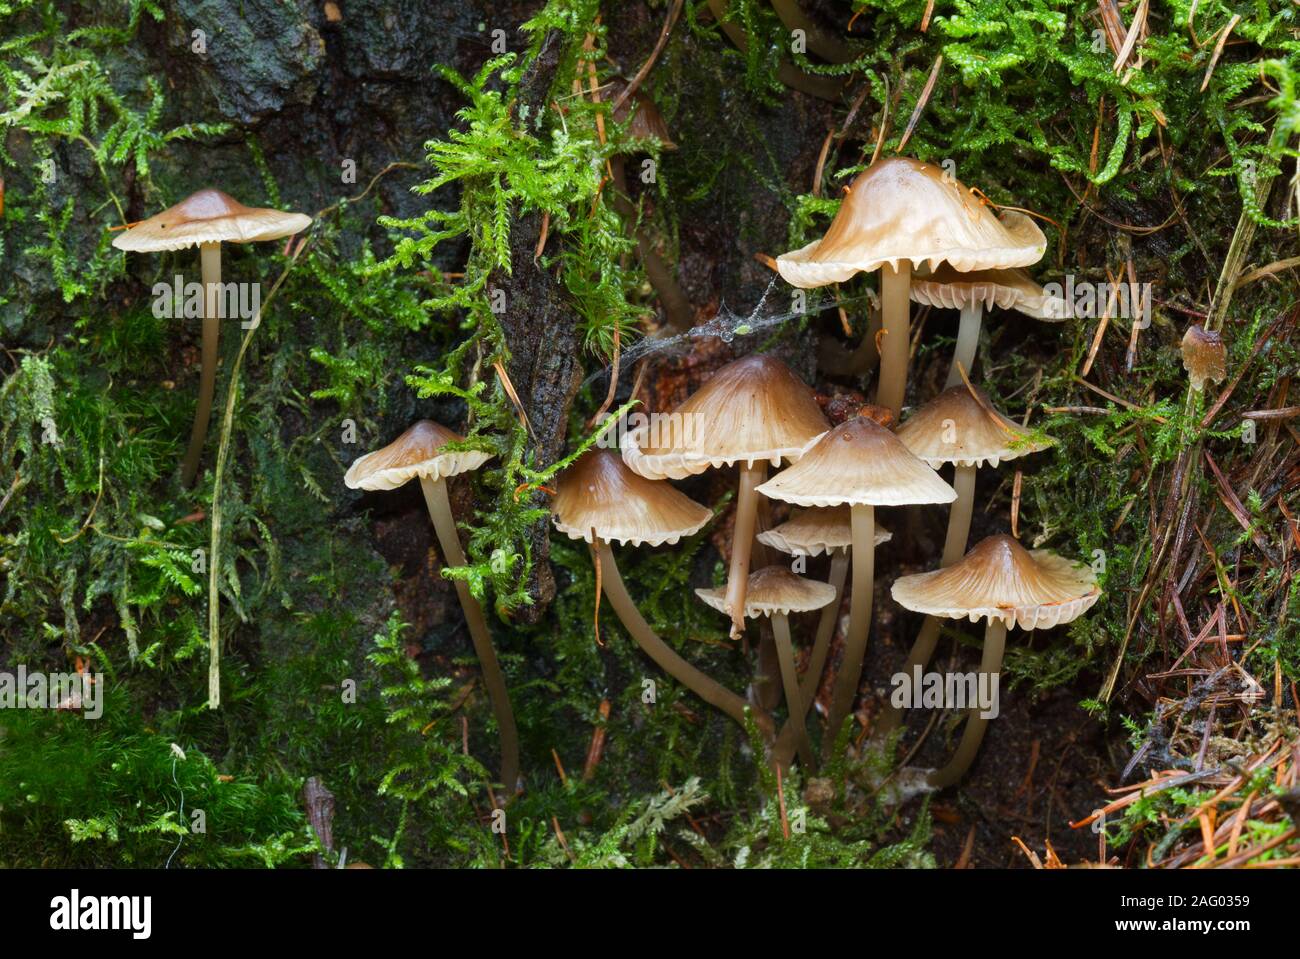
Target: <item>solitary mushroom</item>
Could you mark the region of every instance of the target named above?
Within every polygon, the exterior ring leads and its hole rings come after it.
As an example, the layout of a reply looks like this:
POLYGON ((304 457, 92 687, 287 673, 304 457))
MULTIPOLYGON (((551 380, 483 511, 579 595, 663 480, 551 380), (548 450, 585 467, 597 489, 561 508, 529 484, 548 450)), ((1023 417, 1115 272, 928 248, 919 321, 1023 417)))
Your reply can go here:
POLYGON ((1222 381, 1226 375, 1226 352, 1221 333, 1205 330, 1200 324, 1194 324, 1187 329, 1181 344, 1181 349, 1184 368, 1188 373, 1191 386, 1194 391, 1201 392, 1207 382, 1214 383, 1222 381))
MULTIPOLYGON (((895 602, 913 611, 939 617, 987 621, 980 674, 996 678, 1002 663, 1007 629, 1013 625, 1025 630, 1046 629, 1074 620, 1085 613, 1101 596, 1091 569, 1046 550, 1027 551, 1011 536, 993 535, 980 542, 958 562, 942 570, 900 577, 890 589, 895 602)), ((955 784, 972 764, 988 724, 977 707, 970 710, 961 741, 950 763, 929 775, 927 784, 936 789, 955 784)))
MULTIPOLYGON (((954 466, 953 486, 958 496, 950 509, 946 538, 940 566, 945 568, 957 562, 966 550, 973 512, 975 483, 978 469, 985 465, 997 467, 999 463, 1048 448, 1052 442, 1035 437, 993 408, 982 391, 963 384, 949 388, 925 405, 900 426, 897 437, 917 456, 935 469, 949 463, 954 466)), ((903 668, 909 674, 914 666, 928 663, 939 638, 939 621, 928 616, 903 668)), ((902 714, 891 705, 884 712, 878 728, 882 734, 894 730, 902 714)))
POLYGON ((827 747, 833 742, 855 699, 865 654, 873 600, 875 525, 874 507, 952 502, 957 494, 929 466, 913 455, 893 433, 865 416, 854 416, 823 436, 794 464, 757 489, 762 495, 803 506, 831 507, 846 505, 850 507, 853 568, 849 631, 846 640, 843 665, 837 677, 828 723, 827 747))
MULTIPOLYGON (((771 616, 787 706, 801 760, 806 770, 813 766, 813 756, 804 721, 806 702, 799 685, 788 621, 788 613, 811 611, 825 607, 835 599, 835 590, 828 584, 800 578, 783 566, 768 566, 749 575, 744 611, 748 617, 771 616)), ((705 603, 721 612, 727 613, 725 589, 697 589, 696 593, 705 603)))
MULTIPOLYGON (((590 543, 599 565, 601 586, 622 623, 643 651, 671 676, 743 726, 747 704, 742 697, 726 689, 684 659, 663 641, 644 619, 626 589, 610 546, 612 541, 633 546, 671 544, 700 530, 712 513, 666 483, 646 479, 629 470, 616 454, 603 450, 593 450, 585 454, 560 476, 551 506, 555 528, 569 536, 590 543)), ((761 726, 771 726, 765 715, 754 713, 761 726)))
MULTIPOLYGON (((825 552, 831 556, 828 584, 835 590, 835 599, 822 609, 809 662, 800 690, 801 700, 805 713, 813 701, 826 660, 843 596, 849 562, 852 539, 850 508, 846 505, 832 508, 809 508, 783 524, 759 534, 758 540, 768 546, 797 557, 815 557, 825 552)), ((892 534, 877 525, 873 545, 878 546, 892 538, 892 534)), ((776 750, 779 757, 787 739, 784 730, 778 738, 776 750)))
POLYGON ((830 428, 811 390, 780 359, 759 354, 737 360, 719 369, 700 389, 669 414, 652 417, 649 423, 631 432, 624 443, 623 460, 636 473, 650 479, 681 479, 707 470, 739 463, 739 478, 726 602, 733 622, 732 636, 739 635, 744 625, 745 592, 758 509, 757 487, 766 477, 768 466, 796 460, 810 444, 830 428))
POLYGON ((221 243, 226 242, 245 243, 275 240, 299 233, 312 223, 310 216, 271 209, 247 207, 219 190, 204 188, 179 203, 131 227, 113 240, 113 246, 124 251, 159 252, 199 246, 204 300, 199 396, 188 449, 183 462, 181 480, 184 486, 190 486, 196 477, 208 426, 214 392, 219 339, 219 322, 224 311, 221 294, 221 243))
POLYGON ((909 351, 909 303, 911 270, 927 262, 931 270, 946 262, 960 272, 1025 266, 1038 261, 1045 251, 1046 239, 1030 218, 1009 211, 1000 218, 957 181, 938 167, 910 158, 894 157, 877 161, 853 182, 832 224, 820 240, 776 258, 777 270, 795 287, 812 288, 846 280, 858 273, 880 270, 883 340, 876 402, 899 415, 904 397, 909 351))
POLYGON ((1017 269, 960 272, 945 262, 928 276, 912 278, 911 297, 915 302, 937 308, 960 310, 960 321, 958 337, 945 387, 952 387, 962 382, 959 369, 970 373, 975 359, 984 310, 993 308, 1012 309, 1039 320, 1058 321, 1065 319, 1065 304, 1063 300, 1050 296, 1025 271, 1017 269))
MULTIPOLYGON (((495 454, 472 450, 449 451, 444 449, 448 444, 464 442, 462 436, 432 420, 420 420, 387 446, 359 457, 347 470, 343 481, 350 489, 393 490, 415 478, 419 478, 425 500, 446 565, 455 568, 466 564, 447 493, 446 479, 464 472, 476 470, 495 454)), ((519 752, 517 731, 508 693, 482 609, 465 580, 457 578, 453 581, 482 670, 485 685, 498 723, 502 750, 501 781, 510 794, 517 790, 519 782, 519 752)))

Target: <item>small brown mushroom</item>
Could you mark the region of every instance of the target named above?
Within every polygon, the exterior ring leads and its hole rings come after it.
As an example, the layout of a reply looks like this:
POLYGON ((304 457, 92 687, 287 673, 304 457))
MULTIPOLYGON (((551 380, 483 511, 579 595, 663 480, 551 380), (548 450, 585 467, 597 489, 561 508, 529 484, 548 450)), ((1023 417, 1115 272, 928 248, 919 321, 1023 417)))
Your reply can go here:
POLYGON ((1226 377, 1226 349, 1220 332, 1205 330, 1200 324, 1194 324, 1187 329, 1181 344, 1182 360, 1193 390, 1203 392, 1206 383, 1218 383, 1226 377))

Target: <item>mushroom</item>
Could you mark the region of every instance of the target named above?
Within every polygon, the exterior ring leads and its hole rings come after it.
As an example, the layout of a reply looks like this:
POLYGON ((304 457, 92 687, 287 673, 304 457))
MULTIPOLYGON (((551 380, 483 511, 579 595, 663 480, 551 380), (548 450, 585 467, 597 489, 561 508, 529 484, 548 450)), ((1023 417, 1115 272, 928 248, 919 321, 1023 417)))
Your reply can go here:
POLYGON ((1182 360, 1193 390, 1201 393, 1206 383, 1219 383, 1226 375, 1226 349, 1220 332, 1205 330, 1200 324, 1193 324, 1187 330, 1181 343, 1182 360))
POLYGON ((114 239, 112 246, 125 251, 160 252, 199 246, 204 300, 199 396, 188 449, 183 462, 181 480, 183 486, 190 486, 196 477, 208 426, 213 398, 218 354, 221 286, 221 246, 223 242, 245 243, 275 240, 299 233, 311 224, 311 217, 304 214, 245 206, 219 190, 204 188, 175 205, 131 227, 114 239))
MULTIPOLYGON (((811 611, 825 607, 836 599, 836 591, 831 585, 801 578, 782 566, 769 566, 756 571, 748 577, 744 614, 750 617, 770 616, 776 643, 787 707, 801 761, 807 770, 813 766, 813 756, 805 725, 806 700, 799 685, 788 621, 788 613, 811 611)), ((726 591, 722 589, 697 589, 696 593, 705 603, 723 613, 728 613, 726 591)))
POLYGON ((855 698, 866 649, 873 598, 875 529, 874 507, 953 502, 957 494, 932 468, 912 454, 892 432, 861 414, 847 420, 812 445, 798 461, 758 488, 762 495, 803 506, 830 507, 848 505, 850 509, 853 570, 849 625, 843 664, 837 677, 828 723, 827 749, 835 740, 855 698))
POLYGON ((1039 320, 1062 321, 1066 316, 1065 300, 1050 296, 1025 271, 1017 269, 960 272, 945 262, 928 276, 912 278, 911 299, 920 304, 938 308, 960 310, 959 333, 945 387, 952 387, 962 382, 960 370, 970 373, 975 360, 984 310, 993 308, 1012 309, 1039 320))
MULTIPOLYGON (((993 535, 981 541, 959 561, 944 569, 901 577, 893 585, 890 592, 896 602, 910 610, 938 617, 987 621, 980 674, 996 676, 1001 668, 1007 628, 1018 625, 1023 630, 1047 629, 1072 621, 1085 613, 1101 596, 1091 569, 1046 550, 1027 551, 1009 535, 993 535)), ((928 776, 927 783, 936 790, 956 783, 970 766, 980 746, 988 721, 971 708, 959 747, 948 764, 928 776)))
MULTIPOLYGON (((977 469, 986 465, 996 468, 1001 461, 1013 459, 1048 448, 1052 442, 1036 438, 992 407, 983 391, 962 384, 947 389, 908 418, 899 428, 897 436, 914 454, 935 469, 950 463, 954 466, 953 486, 958 495, 950 509, 946 537, 940 565, 945 568, 958 561, 966 550, 972 517, 977 469)), ((904 673, 929 662, 939 637, 939 623, 936 617, 927 617, 905 664, 904 673)), ((891 705, 887 706, 878 727, 882 735, 896 728, 902 714, 891 705)))
MULTIPOLYGON (((825 552, 831 557, 828 583, 835 591, 835 599, 823 608, 819 621, 810 660, 800 690, 801 702, 806 713, 814 698, 825 663, 843 595, 849 562, 852 537, 850 509, 847 505, 830 508, 809 508, 783 524, 759 534, 758 540, 768 546, 796 557, 816 557, 825 552)), ((891 533, 877 525, 873 545, 878 546, 892 538, 891 533)), ((777 742, 776 750, 778 757, 787 746, 788 738, 784 729, 777 742)), ((793 730, 793 722, 786 728, 793 730)))
MULTIPOLYGON (((359 457, 347 470, 343 481, 350 489, 393 490, 418 477, 446 566, 456 568, 466 565, 447 491, 446 479, 461 473, 478 469, 495 454, 473 450, 445 450, 446 445, 465 441, 459 434, 431 420, 420 420, 387 446, 359 457)), ((501 742, 501 782, 510 793, 516 792, 519 784, 519 756, 518 735, 505 681, 493 647, 484 612, 464 579, 456 578, 453 582, 463 611, 498 725, 501 742)))
POLYGON ((911 270, 927 262, 931 271, 945 262, 960 272, 1025 266, 1038 261, 1046 249, 1046 239, 1030 218, 1012 211, 996 217, 987 206, 941 168, 911 158, 893 157, 875 162, 853 182, 833 222, 820 240, 777 257, 776 268, 795 287, 812 288, 846 280, 858 273, 880 270, 883 340, 876 402, 898 415, 903 403, 909 355, 909 303, 911 270))
POLYGON ((757 487, 765 480, 768 466, 797 460, 807 447, 830 428, 812 392, 780 359, 756 354, 727 364, 670 414, 651 417, 650 422, 630 432, 624 443, 623 460, 635 473, 650 479, 681 479, 715 468, 739 463, 739 477, 726 601, 733 623, 732 636, 738 636, 743 629, 746 584, 758 510, 757 487))
MULTIPOLYGON (((671 676, 744 727, 747 702, 686 661, 655 633, 633 602, 622 579, 610 543, 615 542, 636 546, 672 544, 704 527, 712 513, 666 483, 647 479, 631 471, 615 453, 597 449, 587 452, 560 476, 551 505, 553 523, 560 532, 590 544, 599 565, 600 583, 621 622, 641 649, 671 676)), ((755 711, 760 726, 771 726, 768 718, 755 711)))

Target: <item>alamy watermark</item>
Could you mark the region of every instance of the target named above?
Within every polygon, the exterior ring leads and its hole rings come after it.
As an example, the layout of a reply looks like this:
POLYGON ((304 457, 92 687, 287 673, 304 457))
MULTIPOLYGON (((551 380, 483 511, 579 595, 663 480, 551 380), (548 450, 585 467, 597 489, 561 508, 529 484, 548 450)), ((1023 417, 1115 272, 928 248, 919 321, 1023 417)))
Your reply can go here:
MULTIPOLYGON (((153 303, 152 307, 153 315, 160 319, 202 319, 205 315, 205 284, 198 282, 185 283, 183 277, 177 273, 172 283, 158 282, 152 288, 153 303)), ((261 300, 260 283, 212 283, 216 318, 221 319, 241 319, 241 328, 248 329, 254 325, 260 313, 261 300)))
POLYGON ((694 413, 654 413, 632 412, 604 431, 595 442, 602 449, 616 449, 624 446, 624 439, 635 435, 637 446, 642 449, 659 449, 669 447, 681 447, 694 448, 703 444, 699 419, 694 413))
POLYGON ((999 674, 982 672, 953 672, 947 673, 925 672, 918 663, 910 673, 904 672, 895 673, 891 678, 891 704, 897 709, 976 709, 982 719, 995 719, 1000 712, 999 674))
POLYGON ((1104 314, 1112 318, 1131 319, 1142 329, 1149 327, 1151 318, 1152 284, 1147 282, 1131 283, 1080 281, 1072 274, 1066 274, 1063 283, 1054 282, 1043 285, 1045 296, 1058 303, 1055 319, 1095 318, 1104 314))
POLYGON ((0 709, 50 709, 82 712, 85 719, 100 719, 103 711, 103 674, 30 671, 20 664, 14 672, 0 671, 0 709))

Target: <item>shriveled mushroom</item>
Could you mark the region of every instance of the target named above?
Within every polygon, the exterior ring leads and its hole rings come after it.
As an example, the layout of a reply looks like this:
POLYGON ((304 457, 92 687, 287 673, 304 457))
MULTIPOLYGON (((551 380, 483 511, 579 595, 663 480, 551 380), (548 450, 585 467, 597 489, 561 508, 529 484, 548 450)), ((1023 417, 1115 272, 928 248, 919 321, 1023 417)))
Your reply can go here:
POLYGON ((1024 266, 1037 262, 1045 251, 1046 239, 1030 218, 1011 211, 999 218, 960 183, 937 167, 911 158, 892 157, 877 161, 855 180, 828 230, 820 240, 776 258, 776 268, 795 287, 812 288, 846 280, 860 272, 880 271, 883 337, 877 401, 898 416, 903 402, 909 354, 909 303, 911 270, 927 263, 932 271, 945 262, 961 272, 1024 266))
MULTIPOLYGON (((749 575, 745 603, 745 614, 750 617, 770 616, 777 647, 784 691, 791 724, 802 763, 806 770, 813 767, 813 755, 804 720, 806 703, 799 685, 788 621, 788 613, 811 611, 823 608, 834 601, 836 594, 831 585, 797 577, 784 566, 768 566, 749 575)), ((722 589, 697 589, 696 593, 705 603, 721 612, 727 613, 726 591, 722 589)))
MULTIPOLYGON (((697 532, 709 519, 712 513, 672 487, 668 482, 649 480, 631 471, 615 453, 592 449, 561 475, 551 505, 553 523, 560 532, 590 544, 600 568, 602 589, 633 640, 667 673, 743 726, 748 703, 685 660, 655 633, 637 608, 622 579, 610 543, 615 542, 637 546, 671 544, 697 532)), ((761 727, 770 727, 770 719, 755 709, 755 718, 761 727)))
POLYGON ((113 240, 113 246, 124 251, 151 252, 178 250, 197 245, 200 249, 204 305, 199 395, 188 449, 183 462, 181 480, 184 486, 191 485, 196 476, 209 422, 214 392, 219 340, 221 277, 221 243, 245 243, 275 240, 299 233, 311 224, 311 218, 303 214, 245 206, 219 190, 204 188, 179 203, 131 227, 113 240))
POLYGON ((758 488, 761 495, 803 506, 830 507, 846 505, 850 506, 853 568, 849 631, 846 638, 844 660, 836 681, 824 747, 830 747, 849 713, 858 688, 871 620, 874 575, 875 507, 952 502, 957 494, 925 463, 913 455, 893 433, 865 416, 854 416, 823 436, 795 463, 758 488))
POLYGON ((959 333, 945 387, 950 388, 962 382, 960 370, 970 373, 975 360, 984 310, 993 308, 1012 309, 1039 320, 1060 321, 1066 318, 1066 301, 1049 295, 1025 271, 1017 269, 960 272, 945 262, 927 276, 913 276, 910 296, 915 302, 937 308, 960 310, 959 333))
POLYGON ((1181 344, 1182 361, 1193 390, 1203 392, 1206 383, 1219 383, 1226 375, 1226 349, 1220 333, 1206 330, 1199 324, 1194 324, 1187 329, 1181 344))
MULTIPOLYGON (((900 577, 890 589, 894 600, 907 609, 937 617, 987 622, 980 671, 984 676, 996 676, 1001 669, 1007 629, 1015 625, 1025 630, 1048 629, 1081 617, 1101 596, 1091 569, 1046 550, 1027 551, 1011 536, 993 535, 980 542, 957 563, 937 571, 900 577)), ((972 764, 989 721, 975 708, 970 710, 961 741, 950 763, 928 775, 927 783, 935 789, 955 784, 972 764)))
MULTIPOLYGON (((446 487, 446 478, 480 468, 494 454, 472 450, 448 451, 443 448, 450 444, 464 442, 459 434, 431 420, 420 420, 387 446, 359 457, 347 470, 343 481, 350 489, 393 490, 418 477, 446 566, 455 568, 466 565, 446 487)), ((510 795, 519 788, 519 750, 517 729, 505 681, 497 659, 483 610, 465 580, 457 578, 453 581, 482 671, 484 681, 498 724, 501 741, 501 781, 510 795)))
POLYGON ((661 416, 628 435, 623 448, 624 462, 635 472, 649 479, 681 479, 714 468, 740 464, 727 597, 735 636, 744 629, 745 590, 758 510, 757 486, 765 480, 768 466, 797 460, 806 447, 830 428, 811 390, 780 359, 757 354, 737 360, 719 369, 699 390, 666 416, 661 416))

